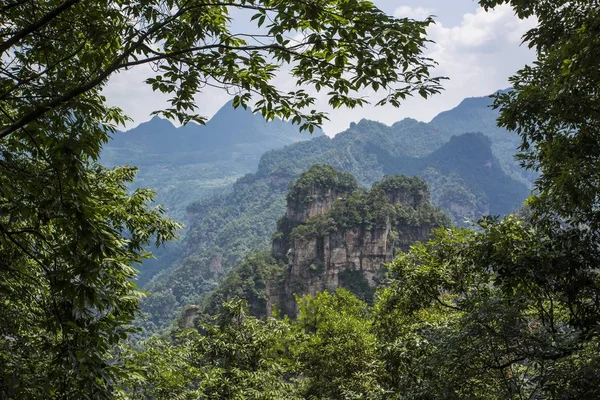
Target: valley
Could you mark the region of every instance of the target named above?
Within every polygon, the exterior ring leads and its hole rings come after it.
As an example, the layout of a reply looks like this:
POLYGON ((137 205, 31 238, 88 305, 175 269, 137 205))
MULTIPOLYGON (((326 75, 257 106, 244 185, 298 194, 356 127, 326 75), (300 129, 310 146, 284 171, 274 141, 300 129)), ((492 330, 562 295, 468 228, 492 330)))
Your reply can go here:
MULTIPOLYGON (((354 176, 358 185, 367 188, 387 175, 401 174, 421 177, 428 185, 432 204, 441 208, 450 218, 453 224, 468 226, 484 215, 506 215, 519 209, 528 195, 534 176, 518 168, 508 149, 519 145, 517 136, 495 126, 497 112, 491 108, 491 98, 467 98, 457 107, 441 114, 429 123, 406 119, 389 126, 374 121, 362 120, 332 138, 319 133, 313 137, 294 136, 293 129, 281 121, 274 127, 262 122, 269 127, 263 137, 254 131, 249 135, 261 138, 247 156, 236 142, 247 140, 242 133, 226 133, 231 142, 222 140, 200 146, 177 145, 188 150, 196 149, 194 157, 224 176, 221 186, 211 188, 213 176, 194 163, 188 164, 178 157, 179 151, 159 153, 161 146, 153 144, 151 137, 144 146, 152 148, 165 159, 179 159, 166 182, 168 186, 156 185, 159 201, 181 191, 184 195, 166 202, 174 218, 180 217, 188 225, 180 242, 170 244, 142 266, 140 283, 150 295, 140 303, 146 318, 140 323, 148 333, 159 331, 169 326, 184 306, 202 305, 232 269, 248 254, 268 249, 279 217, 285 213, 285 197, 289 186, 305 171, 315 164, 325 164, 354 176), (178 177, 185 167, 192 176, 198 170, 196 187, 178 177), (210 148, 219 148, 224 160, 202 159, 210 148), (285 136, 291 136, 296 142, 280 147, 285 136), (259 156, 259 145, 266 149, 259 156)), ((230 122, 232 132, 242 131, 252 126, 252 114, 248 111, 230 110, 227 119, 234 122, 239 112, 242 118, 238 123, 230 122)), ((140 166, 141 179, 161 168, 161 163, 140 166)), ((216 126, 223 128, 222 115, 216 114, 216 126)), ((207 123, 206 128, 211 129, 213 120, 207 123)))

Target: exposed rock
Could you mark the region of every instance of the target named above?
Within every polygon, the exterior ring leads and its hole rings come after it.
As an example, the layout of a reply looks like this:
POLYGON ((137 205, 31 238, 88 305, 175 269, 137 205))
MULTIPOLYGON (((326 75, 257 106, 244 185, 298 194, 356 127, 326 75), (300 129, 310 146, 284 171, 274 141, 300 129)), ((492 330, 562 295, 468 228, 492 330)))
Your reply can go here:
POLYGON ((200 307, 192 305, 186 308, 182 313, 179 320, 179 325, 181 329, 190 329, 195 327, 195 322, 200 312, 200 307))
MULTIPOLYGON (((275 306, 288 315, 295 315, 297 311, 295 296, 312 295, 324 290, 334 290, 339 287, 345 287, 367 302, 372 301, 375 289, 383 277, 383 265, 393 260, 399 250, 405 250, 416 241, 426 240, 433 228, 448 223, 448 218, 429 205, 427 188, 424 182, 418 179, 398 176, 385 178, 381 183, 375 184, 370 193, 361 192, 362 197, 353 198, 353 204, 360 200, 369 202, 367 209, 374 215, 385 214, 377 220, 367 221, 368 216, 360 216, 359 220, 349 226, 337 221, 334 229, 323 232, 312 232, 302 235, 294 234, 296 229, 320 216, 336 216, 335 212, 344 207, 347 198, 353 194, 348 191, 341 191, 331 187, 323 188, 316 183, 310 188, 309 201, 299 202, 297 197, 289 196, 286 215, 278 222, 278 231, 273 237, 273 256, 288 263, 288 267, 281 279, 268 285, 266 290, 267 300, 267 311, 269 315, 275 306), (373 210, 374 205, 380 205, 381 210, 373 210)), ((344 215, 349 213, 339 212, 344 215)))
POLYGON ((290 246, 289 239, 289 235, 295 227, 307 222, 310 217, 324 214, 331 210, 335 201, 345 199, 350 193, 344 192, 329 188, 322 188, 316 185, 310 190, 310 200, 305 202, 300 201, 296 198, 288 198, 286 215, 278 221, 278 231, 281 235, 274 235, 273 242, 273 255, 277 258, 282 258, 287 255, 290 246))
POLYGON ((345 197, 349 193, 340 192, 337 190, 330 188, 323 188, 316 185, 310 189, 310 200, 304 202, 299 199, 294 199, 288 202, 286 215, 290 220, 300 222, 306 222, 311 217, 315 215, 322 215, 331 209, 335 200, 345 197))
POLYGON ((223 272, 223 269, 222 264, 223 258, 221 254, 217 254, 210 260, 209 265, 209 270, 215 279, 221 276, 223 272))

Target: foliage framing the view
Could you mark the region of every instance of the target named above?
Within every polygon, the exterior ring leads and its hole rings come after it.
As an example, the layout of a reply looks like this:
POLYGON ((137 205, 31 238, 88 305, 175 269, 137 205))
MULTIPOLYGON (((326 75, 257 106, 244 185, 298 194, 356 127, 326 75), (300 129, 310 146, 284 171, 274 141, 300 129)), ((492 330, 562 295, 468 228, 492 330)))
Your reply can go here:
MULTIPOLYGON (((271 82, 283 65, 290 65, 290 74, 301 84, 327 91, 330 104, 334 107, 363 105, 368 101, 361 96, 354 96, 358 90, 369 88, 386 91, 377 103, 398 105, 399 101, 416 92, 425 97, 440 91, 440 78, 430 77, 428 71, 434 62, 421 54, 426 41, 425 29, 433 20, 419 21, 389 17, 368 1, 348 0, 312 1, 242 0, 227 2, 171 1, 158 0, 142 2, 135 1, 99 2, 92 4, 77 0, 47 1, 32 8, 26 0, 5 4, 1 10, 0 53, 3 57, 0 84, 5 111, 1 120, 0 139, 48 119, 104 108, 104 100, 98 91, 112 74, 143 64, 152 64, 158 74, 147 81, 155 90, 172 95, 169 108, 157 112, 181 122, 204 120, 193 113, 196 107, 193 95, 213 85, 236 93, 234 106, 248 106, 254 94, 255 108, 269 120, 277 116, 291 119, 307 128, 321 123, 326 114, 309 109, 316 99, 305 90, 282 92, 271 82), (237 32, 231 26, 233 11, 237 11, 254 25, 254 32, 237 32)), ((113 122, 108 114, 104 120, 113 122)))
POLYGON ((157 74, 146 81, 153 89, 171 95, 168 108, 156 112, 181 122, 204 120, 195 114, 194 96, 210 85, 234 92, 234 106, 254 105, 265 118, 284 117, 311 131, 326 118, 324 113, 310 110, 315 98, 303 90, 282 93, 271 81, 285 64, 298 83, 326 91, 332 107, 361 105, 367 101, 355 93, 362 88, 384 91, 377 104, 395 104, 415 92, 424 97, 440 91, 440 79, 428 76, 433 61, 423 56, 426 27, 432 22, 390 18, 369 2, 352 0, 288 2, 280 0, 216 2, 182 1, 110 1, 52 0, 36 2, 17 0, 0 4, 0 238, 2 326, 0 344, 3 375, 0 393, 8 398, 111 398, 115 381, 124 375, 121 362, 113 356, 116 343, 127 336, 128 326, 136 312, 138 295, 130 281, 136 273, 132 265, 145 256, 144 245, 154 237, 157 245, 172 238, 178 225, 162 217, 163 210, 147 207, 154 196, 144 189, 129 195, 125 185, 132 180, 134 170, 127 168, 108 170, 96 165, 102 146, 126 119, 120 109, 108 106, 101 91, 113 74, 144 64, 152 65, 157 74), (253 32, 232 32, 230 14, 237 11, 255 25, 253 32), (289 38, 302 33, 299 42, 289 38))
POLYGON ((600 305, 597 198, 598 126, 598 28, 600 24, 597 1, 480 1, 486 7, 510 2, 519 17, 536 16, 539 25, 524 37, 538 52, 538 62, 513 76, 514 91, 499 94, 497 104, 501 111, 500 124, 517 131, 523 140, 521 161, 542 173, 536 184, 537 193, 528 200, 526 217, 487 218, 480 221, 478 230, 454 229, 439 231, 433 241, 415 246, 391 265, 388 286, 381 289, 371 314, 352 301, 341 300, 348 294, 322 294, 304 303, 318 306, 304 311, 290 326, 299 327, 312 346, 307 346, 301 335, 278 343, 291 346, 279 356, 280 362, 309 362, 309 366, 321 366, 328 380, 315 387, 310 368, 294 372, 315 391, 303 391, 303 387, 290 388, 290 395, 312 395, 318 398, 425 399, 439 398, 452 399, 598 399, 600 305), (354 372, 361 374, 362 387, 353 386, 354 372), (343 393, 334 391, 351 387, 343 393))

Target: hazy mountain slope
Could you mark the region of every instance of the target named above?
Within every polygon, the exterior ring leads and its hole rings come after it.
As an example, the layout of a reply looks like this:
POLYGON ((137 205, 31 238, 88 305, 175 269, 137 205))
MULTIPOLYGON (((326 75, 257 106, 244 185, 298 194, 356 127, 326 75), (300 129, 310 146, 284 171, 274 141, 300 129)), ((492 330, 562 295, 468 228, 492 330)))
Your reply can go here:
POLYGON ((300 133, 297 126, 278 120, 267 122, 262 117, 242 108, 234 109, 230 101, 222 107, 204 126, 193 123, 177 128, 167 120, 156 117, 129 131, 116 133, 103 149, 102 162, 106 165, 116 165, 127 164, 139 166, 140 170, 135 185, 157 188, 157 202, 164 204, 170 209, 170 215, 175 218, 185 220, 185 207, 190 202, 214 193, 234 183, 237 178, 255 169, 262 154, 266 151, 321 135, 321 131, 315 132, 312 136, 306 132, 300 133))
POLYGON ((167 270, 163 271, 143 288, 153 294, 142 302, 142 307, 148 318, 144 325, 150 331, 160 329, 170 322, 180 306, 199 303, 203 295, 216 287, 226 272, 241 258, 253 250, 266 248, 269 244, 271 235, 275 228, 276 220, 285 210, 284 194, 289 180, 278 176, 256 179, 252 174, 237 181, 232 192, 199 202, 189 207, 189 211, 197 216, 198 220, 191 227, 187 237, 183 256, 167 270))
MULTIPOLYGON (((262 116, 252 113, 251 109, 233 108, 232 102, 227 102, 204 126, 192 122, 177 128, 165 119, 155 117, 131 130, 117 133, 105 147, 111 151, 110 157, 120 156, 121 152, 140 157, 139 164, 153 163, 157 161, 181 164, 199 160, 195 156, 202 155, 209 160, 220 160, 237 155, 250 149, 252 154, 258 152, 258 157, 266 150, 279 147, 310 138, 308 133, 300 133, 297 126, 277 119, 268 123, 262 116)), ((323 132, 317 131, 312 136, 320 136, 323 132)))
MULTIPOLYGON (((348 155, 355 159, 364 157, 356 153, 367 143, 373 149, 377 146, 396 157, 410 156, 419 157, 432 153, 454 136, 469 133, 481 132, 490 139, 492 152, 498 160, 501 167, 508 175, 530 187, 536 176, 533 172, 523 170, 514 158, 520 143, 518 135, 497 126, 498 111, 491 108, 493 101, 490 97, 466 98, 457 107, 439 114, 428 124, 408 118, 397 122, 390 126, 378 122, 366 120, 351 124, 349 129, 335 136, 334 142, 328 145, 338 148, 345 145, 349 148, 348 155)), ((326 160, 329 154, 317 151, 311 157, 306 156, 303 145, 293 149, 288 149, 284 152, 269 152, 261 160, 269 170, 268 164, 285 165, 296 172, 307 169, 313 160, 321 162, 326 160), (293 156, 300 153, 304 154, 301 160, 293 156)), ((362 171, 352 171, 361 183, 365 183, 362 171)), ((370 167, 379 168, 375 161, 370 167)), ((313 146, 317 150, 323 142, 313 146)), ((339 153, 335 156, 340 157, 339 153)))
MULTIPOLYGON (((197 217, 188 234, 183 257, 170 268, 164 271, 145 287, 153 295, 143 302, 143 310, 148 314, 147 329, 156 330, 172 319, 180 306, 200 303, 204 294, 216 287, 223 275, 234 266, 237 261, 251 251, 269 248, 271 234, 275 229, 275 220, 285 212, 284 195, 289 183, 299 176, 305 166, 318 162, 328 164, 339 170, 356 174, 362 184, 369 185, 387 173, 399 173, 422 176, 432 187, 432 200, 453 216, 455 222, 463 222, 465 218, 476 218, 489 212, 507 213, 520 205, 529 192, 524 185, 505 174, 492 154, 489 140, 481 134, 471 134, 455 137, 432 153, 421 157, 395 156, 391 153, 415 154, 408 145, 401 149, 390 147, 392 151, 384 150, 411 131, 401 134, 399 126, 395 134, 381 136, 377 130, 368 127, 380 128, 380 124, 364 122, 332 139, 324 137, 267 152, 261 160, 257 173, 247 175, 237 181, 232 192, 191 204, 187 211, 197 217), (497 192, 494 188, 494 182, 498 183, 497 192)), ((419 124, 419 129, 428 130, 427 126, 419 124)))
MULTIPOLYGON (((227 103, 203 126, 193 123, 177 128, 167 120, 156 117, 126 132, 117 132, 103 149, 102 163, 109 166, 127 164, 139 166, 139 172, 133 187, 149 187, 157 190, 156 203, 167 206, 170 216, 189 225, 186 207, 189 203, 221 193, 231 188, 237 179, 247 173, 256 170, 261 155, 266 151, 322 135, 320 130, 311 135, 307 132, 300 133, 297 126, 278 120, 266 122, 262 116, 253 114, 250 110, 234 109, 231 103, 227 103)), ((158 260, 147 260, 142 267, 138 283, 143 285, 157 272, 163 269, 181 256, 181 243, 172 243, 154 253, 158 260)))
POLYGON ((427 124, 410 119, 406 119, 390 127, 378 122, 366 120, 351 124, 349 129, 338 134, 334 138, 322 137, 310 141, 299 143, 265 153, 259 162, 257 175, 265 176, 273 172, 285 172, 296 177, 315 163, 326 163, 340 170, 352 173, 361 185, 369 185, 383 176, 382 165, 378 162, 376 149, 386 149, 393 157, 410 156, 423 156, 437 149, 444 143, 443 132, 427 124))
POLYGON ((457 107, 439 114, 428 124, 444 132, 447 139, 454 135, 470 132, 482 132, 491 140, 493 153, 498 159, 502 168, 514 178, 520 180, 530 187, 536 177, 535 173, 521 169, 514 157, 521 143, 520 137, 515 132, 510 132, 503 128, 498 127, 496 122, 500 111, 492 109, 493 99, 489 97, 465 98, 457 107))
POLYGON ((459 136, 453 136, 450 141, 432 153, 421 158, 409 157, 395 158, 384 149, 378 149, 378 159, 386 175, 399 173, 421 176, 427 181, 431 189, 433 202, 447 210, 459 224, 462 218, 476 218, 482 215, 505 215, 518 208, 530 191, 525 184, 512 178, 502 169, 498 160, 493 154, 490 139, 480 133, 470 133, 459 136))

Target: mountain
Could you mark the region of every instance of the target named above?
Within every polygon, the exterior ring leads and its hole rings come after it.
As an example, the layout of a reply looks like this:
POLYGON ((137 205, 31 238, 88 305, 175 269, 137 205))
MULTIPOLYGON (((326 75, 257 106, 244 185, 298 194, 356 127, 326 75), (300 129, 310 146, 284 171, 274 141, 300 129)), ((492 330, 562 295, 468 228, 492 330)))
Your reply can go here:
POLYGON ((276 230, 272 237, 271 251, 255 252, 243 258, 204 301, 201 307, 195 307, 188 312, 188 318, 192 311, 209 314, 219 311, 223 302, 237 296, 248 300, 250 312, 256 316, 270 315, 274 307, 288 315, 295 315, 297 311, 295 295, 314 294, 320 291, 344 287, 364 301, 372 302, 375 290, 384 278, 383 264, 392 261, 399 251, 404 251, 417 240, 426 240, 433 228, 450 225, 449 219, 438 209, 431 206, 426 183, 419 178, 402 176, 387 176, 372 185, 371 191, 360 188, 352 174, 337 171, 329 166, 318 164, 313 166, 290 185, 286 195, 286 212, 278 221, 276 230))
MULTIPOLYGON (((212 161, 220 161, 227 159, 239 161, 258 160, 264 151, 311 138, 308 133, 300 133, 298 127, 290 123, 278 119, 268 122, 261 116, 253 113, 250 109, 234 108, 230 100, 204 125, 199 125, 193 122, 177 128, 169 121, 156 116, 128 132, 118 132, 105 147, 105 159, 109 164, 122 161, 126 154, 128 161, 133 156, 136 165, 145 165, 159 163, 181 164, 212 161)), ((323 135, 322 131, 316 131, 313 136, 323 135)))
POLYGON ((433 229, 451 225, 449 218, 430 204, 428 187, 422 179, 400 175, 388 176, 373 184, 369 191, 345 183, 349 180, 345 175, 328 166, 315 165, 296 180, 287 193, 287 212, 278 222, 277 230, 273 236, 272 256, 287 266, 280 275, 269 280, 265 288, 266 305, 264 315, 270 315, 274 307, 289 315, 296 315, 298 310, 295 296, 314 295, 324 290, 332 291, 339 287, 344 287, 363 300, 371 303, 377 286, 384 280, 384 264, 392 261, 400 251, 405 251, 417 241, 427 240, 433 229))
MULTIPOLYGON (((385 175, 398 173, 421 176, 431 185, 433 202, 448 211, 456 223, 462 224, 465 219, 475 219, 485 214, 502 215, 509 213, 521 205, 529 190, 521 175, 518 180, 501 166, 514 161, 506 158, 499 160, 493 150, 495 141, 505 140, 496 129, 490 136, 479 133, 470 133, 455 137, 442 129, 443 124, 427 124, 410 119, 406 119, 389 126, 373 121, 363 120, 331 139, 325 137, 267 152, 261 159, 257 172, 258 176, 267 176, 272 173, 284 173, 295 177, 316 163, 325 163, 343 171, 351 172, 362 185, 368 186, 385 175)), ((494 119, 494 113, 489 109, 488 119, 494 119)), ((484 120, 479 127, 487 125, 484 120)))
POLYGON ((465 219, 475 219, 483 215, 506 215, 521 206, 529 191, 526 185, 519 180, 515 180, 502 169, 500 161, 493 155, 491 139, 481 133, 469 133, 458 136, 452 136, 449 141, 432 153, 420 158, 414 157, 395 157, 384 149, 377 149, 378 160, 385 174, 393 174, 400 173, 420 176, 427 181, 433 194, 432 201, 446 210, 454 219, 455 223, 460 223, 465 219))
POLYGON ((109 166, 128 163, 140 167, 136 186, 153 187, 157 189, 157 202, 164 204, 171 210, 170 215, 177 219, 186 220, 185 209, 188 203, 230 186, 239 177, 255 169, 262 154, 266 151, 322 135, 322 131, 316 131, 312 136, 306 132, 300 133, 298 127, 288 122, 277 119, 267 123, 262 116, 254 114, 250 109, 234 108, 229 101, 204 125, 192 123, 176 128, 170 121, 156 117, 126 132, 117 132, 103 149, 102 163, 109 166))
MULTIPOLYGON (((127 164, 139 166, 139 171, 132 188, 147 187, 156 189, 156 202, 167 207, 169 216, 190 225, 185 207, 190 203, 229 190, 238 178, 256 169, 261 156, 266 151, 323 135, 322 131, 315 131, 312 136, 307 132, 300 133, 297 126, 278 119, 268 122, 262 117, 242 108, 235 109, 229 101, 204 126, 192 123, 177 128, 168 120, 156 117, 126 132, 119 132, 104 146, 101 161, 104 165, 111 166, 127 164)), ((143 285, 156 273, 180 257, 182 243, 170 243, 155 253, 157 259, 145 260, 137 283, 143 285)))
MULTIPOLYGON (((465 98, 456 108, 454 108, 439 114, 428 124, 445 132, 445 137, 448 141, 451 136, 469 132, 482 132, 491 140, 491 146, 493 153, 506 173, 530 187, 538 175, 533 172, 522 169, 514 158, 522 139, 518 135, 498 126, 496 121, 500 111, 493 109, 493 99, 489 97, 465 98)), ((504 93, 510 89, 499 91, 504 93)))
MULTIPOLYGON (((261 158, 256 172, 237 179, 232 190, 191 204, 187 210, 193 218, 181 258, 144 287, 153 295, 141 305, 149 317, 144 326, 150 331, 158 329, 174 318, 178 308, 187 304, 201 304, 208 292, 215 289, 226 274, 251 251, 269 248, 272 233, 276 231, 276 219, 286 211, 285 195, 288 185, 314 164, 327 164, 340 171, 351 173, 363 187, 368 187, 388 174, 418 175, 429 184, 432 202, 448 213, 456 224, 463 224, 487 214, 504 215, 517 209, 530 192, 523 176, 517 178, 502 167, 513 161, 511 157, 500 158, 494 148, 513 139, 502 137, 509 132, 496 129, 491 132, 454 134, 455 130, 448 125, 455 118, 451 111, 434 123, 423 123, 408 118, 389 126, 377 122, 365 120, 350 125, 349 129, 331 138, 323 136, 266 152, 261 158)), ((472 115, 464 129, 484 128, 496 119, 496 112, 482 105, 485 101, 468 99, 452 111, 464 115, 472 115)))

